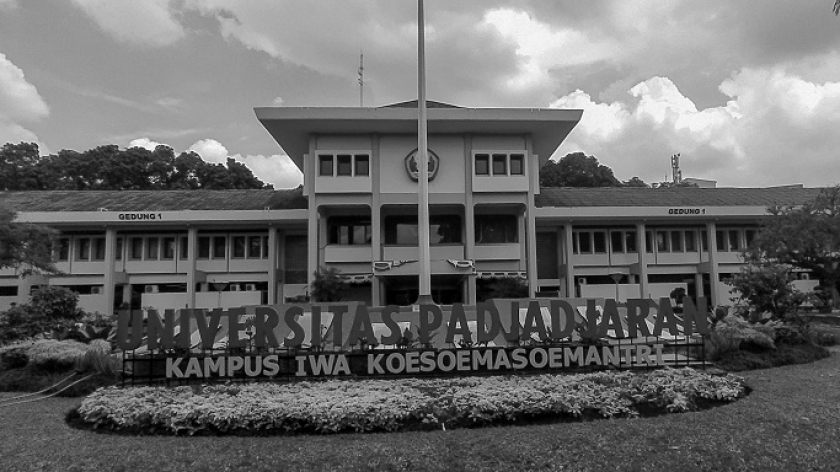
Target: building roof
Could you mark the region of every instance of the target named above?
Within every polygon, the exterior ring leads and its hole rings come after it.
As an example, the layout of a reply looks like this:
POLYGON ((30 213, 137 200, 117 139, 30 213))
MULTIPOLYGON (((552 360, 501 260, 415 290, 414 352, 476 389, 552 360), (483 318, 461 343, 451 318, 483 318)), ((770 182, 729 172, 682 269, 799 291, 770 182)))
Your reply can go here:
POLYGON ((638 207, 653 206, 662 207, 739 206, 800 205, 819 195, 821 188, 803 188, 787 187, 765 188, 694 188, 690 187, 672 188, 555 188, 540 188, 540 194, 535 195, 535 206, 540 207, 638 207))
POLYGON ((200 210, 265 210, 306 209, 308 204, 307 199, 302 194, 301 188, 286 190, 257 189, 243 190, 171 190, 147 191, 30 191, 0 192, 0 205, 19 212, 114 211, 123 212, 200 210))
MULTIPOLYGON (((418 108, 419 100, 412 100, 408 101, 400 102, 383 106, 382 108, 418 108)), ((443 102, 432 101, 430 100, 426 100, 427 108, 463 108, 461 107, 443 102)))
MULTIPOLYGON (((418 116, 415 103, 413 108, 410 101, 395 106, 375 107, 271 107, 255 108, 256 116, 300 170, 303 170, 303 155, 309 152, 310 137, 322 134, 341 135, 398 134, 416 136, 418 116)), ((547 161, 581 118, 583 110, 573 109, 479 108, 466 108, 447 106, 430 106, 427 112, 427 130, 429 135, 473 134, 478 135, 529 135, 532 139, 532 152, 540 157, 540 166, 547 161)))

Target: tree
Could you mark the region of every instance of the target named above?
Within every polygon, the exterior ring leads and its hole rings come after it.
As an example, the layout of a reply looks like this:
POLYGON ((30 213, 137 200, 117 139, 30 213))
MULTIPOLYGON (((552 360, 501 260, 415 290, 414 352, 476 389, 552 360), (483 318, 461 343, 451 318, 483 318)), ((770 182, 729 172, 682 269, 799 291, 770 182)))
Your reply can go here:
POLYGON ((614 175, 612 170, 608 167, 600 164, 594 156, 588 156, 581 152, 567 154, 557 162, 548 161, 540 170, 540 186, 545 187, 621 187, 621 183, 614 175))
MULTIPOLYGON (((748 264, 730 278, 725 280, 754 311, 755 315, 759 316, 765 312, 771 313, 774 317, 784 320, 790 315, 795 313, 797 308, 805 301, 805 295, 797 291, 793 286, 792 282, 794 278, 789 265, 773 263, 764 263, 760 264, 748 264)), ((758 321, 758 317, 750 321, 758 321)))
POLYGON ((52 273, 56 272, 52 259, 52 252, 54 231, 46 227, 32 224, 20 223, 15 221, 16 213, 4 208, 0 208, 0 269, 7 268, 23 268, 24 273, 34 270, 52 273))
POLYGON ((840 15, 840 0, 835 0, 835 2, 833 6, 833 10, 836 16, 839 15, 840 15))
POLYGON ((822 282, 823 286, 830 288, 835 306, 840 300, 838 293, 838 281, 840 281, 840 185, 823 189, 816 198, 800 206, 773 207, 770 211, 772 216, 767 221, 745 254, 748 261, 757 262, 777 262, 812 271, 822 282))
POLYGON ((623 185, 625 187, 649 188, 649 185, 644 182, 643 180, 636 176, 634 176, 629 180, 624 182, 623 185))
POLYGON ((154 190, 177 189, 230 189, 273 188, 261 181, 243 164, 228 157, 226 164, 209 164, 193 152, 183 152, 176 158, 172 148, 160 144, 153 151, 140 147, 121 149, 115 145, 103 145, 80 153, 72 150, 61 150, 56 155, 40 156, 37 145, 33 143, 8 144, 0 148, 0 190, 154 190))
POLYGON ((343 300, 349 289, 349 285, 341 275, 340 271, 335 268, 326 268, 322 267, 320 271, 316 271, 314 275, 315 277, 311 285, 311 294, 313 299, 318 302, 331 302, 343 300))

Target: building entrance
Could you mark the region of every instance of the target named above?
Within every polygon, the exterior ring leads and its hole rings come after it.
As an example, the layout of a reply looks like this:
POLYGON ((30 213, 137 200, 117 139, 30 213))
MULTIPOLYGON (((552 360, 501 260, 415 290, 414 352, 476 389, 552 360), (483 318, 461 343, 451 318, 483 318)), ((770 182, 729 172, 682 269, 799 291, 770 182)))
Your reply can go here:
MULTIPOLYGON (((384 304, 389 305, 408 306, 413 304, 417 299, 419 294, 419 281, 417 276, 393 276, 384 278, 384 304)), ((436 304, 447 305, 464 302, 464 285, 465 281, 462 276, 438 275, 431 275, 431 295, 436 304)))

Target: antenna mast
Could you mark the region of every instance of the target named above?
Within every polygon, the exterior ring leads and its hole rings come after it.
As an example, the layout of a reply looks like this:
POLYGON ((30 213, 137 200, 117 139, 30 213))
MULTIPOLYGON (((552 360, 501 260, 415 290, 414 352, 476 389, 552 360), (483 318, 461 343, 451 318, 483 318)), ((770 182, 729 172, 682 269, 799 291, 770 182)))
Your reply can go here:
POLYGON ((358 71, 358 78, 360 98, 360 107, 364 107, 364 94, 363 90, 364 84, 364 75, 363 56, 363 52, 360 52, 360 61, 358 71))

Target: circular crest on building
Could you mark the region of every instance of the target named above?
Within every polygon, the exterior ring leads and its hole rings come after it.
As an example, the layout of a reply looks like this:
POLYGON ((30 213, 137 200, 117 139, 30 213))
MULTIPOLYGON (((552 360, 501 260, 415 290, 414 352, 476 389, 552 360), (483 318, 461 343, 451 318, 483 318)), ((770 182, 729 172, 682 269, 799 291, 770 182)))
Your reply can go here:
MULTIPOLYGON (((415 182, 419 180, 419 169, 417 159, 418 149, 414 149, 405 157, 405 163, 406 171, 411 179, 415 182)), ((437 174, 440 166, 440 158, 432 151, 428 149, 428 171, 429 181, 433 181, 437 174)))

